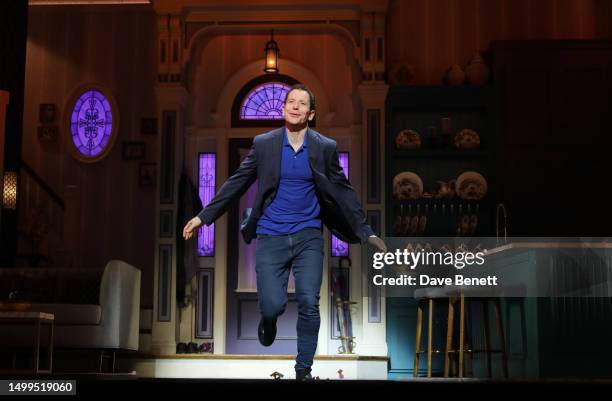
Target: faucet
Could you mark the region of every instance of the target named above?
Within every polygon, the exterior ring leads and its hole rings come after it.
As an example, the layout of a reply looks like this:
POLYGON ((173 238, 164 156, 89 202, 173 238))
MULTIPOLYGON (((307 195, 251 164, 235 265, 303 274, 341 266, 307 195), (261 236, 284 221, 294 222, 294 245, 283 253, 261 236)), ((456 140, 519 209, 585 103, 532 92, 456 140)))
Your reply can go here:
POLYGON ((503 227, 504 245, 507 241, 507 214, 505 206, 502 202, 497 205, 496 216, 496 246, 500 245, 499 244, 500 225, 499 216, 500 209, 503 213, 503 227))

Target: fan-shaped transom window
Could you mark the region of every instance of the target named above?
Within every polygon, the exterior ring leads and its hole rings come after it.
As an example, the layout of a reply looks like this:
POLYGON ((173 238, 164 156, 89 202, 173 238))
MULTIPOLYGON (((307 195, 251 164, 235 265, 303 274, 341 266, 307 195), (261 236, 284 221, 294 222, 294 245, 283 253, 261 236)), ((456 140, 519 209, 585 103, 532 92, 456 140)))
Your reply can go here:
POLYGON ((289 85, 279 82, 268 82, 260 85, 251 90, 244 99, 241 106, 240 119, 244 120, 261 119, 283 119, 282 109, 286 96, 290 89, 289 85))
MULTIPOLYGON (((253 127, 270 128, 279 127, 284 125, 284 119, 282 115, 282 110, 287 95, 293 85, 300 82, 290 76, 279 74, 266 74, 257 77, 246 83, 236 95, 232 105, 231 118, 231 123, 232 127, 253 127)), ((316 125, 316 114, 315 118, 309 122, 309 126, 314 128, 316 125)))

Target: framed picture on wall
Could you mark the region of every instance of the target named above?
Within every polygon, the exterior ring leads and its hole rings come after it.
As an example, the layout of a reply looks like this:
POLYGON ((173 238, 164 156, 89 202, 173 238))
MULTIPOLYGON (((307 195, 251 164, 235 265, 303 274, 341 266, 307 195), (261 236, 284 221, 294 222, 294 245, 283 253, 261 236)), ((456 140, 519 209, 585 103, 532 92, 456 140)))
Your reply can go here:
POLYGON ((156 135, 157 133, 157 119, 155 118, 142 118, 141 121, 141 133, 144 135, 156 135))
POLYGON ((122 155, 122 160, 143 160, 145 157, 145 142, 123 142, 122 155))
POLYGON ((156 185, 157 173, 157 163, 139 163, 139 185, 142 187, 153 187, 156 185))
POLYGON ((53 104, 40 104, 39 109, 39 120, 41 124, 52 124, 55 122, 56 112, 55 105, 53 104))

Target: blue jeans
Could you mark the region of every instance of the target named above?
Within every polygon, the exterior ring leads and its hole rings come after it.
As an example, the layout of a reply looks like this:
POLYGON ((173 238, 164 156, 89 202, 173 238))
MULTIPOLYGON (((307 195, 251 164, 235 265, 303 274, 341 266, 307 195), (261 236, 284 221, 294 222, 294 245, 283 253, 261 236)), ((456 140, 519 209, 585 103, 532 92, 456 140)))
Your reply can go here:
POLYGON ((284 312, 287 302, 287 289, 290 270, 292 268, 295 279, 296 295, 298 306, 297 335, 297 348, 296 369, 306 369, 311 367, 316 349, 320 324, 319 303, 322 280, 323 262, 323 237, 320 229, 312 228, 306 228, 296 233, 278 236, 262 235, 257 235, 256 256, 256 268, 258 299, 260 311, 264 320, 274 320, 284 312))

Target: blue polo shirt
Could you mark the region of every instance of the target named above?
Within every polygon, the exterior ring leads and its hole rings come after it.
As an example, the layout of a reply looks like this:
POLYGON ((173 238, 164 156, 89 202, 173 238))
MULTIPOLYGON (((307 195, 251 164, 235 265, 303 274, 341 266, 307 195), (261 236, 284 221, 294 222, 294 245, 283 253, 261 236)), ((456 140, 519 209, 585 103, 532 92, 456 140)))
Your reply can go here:
POLYGON ((295 233, 305 228, 321 228, 320 207, 315 191, 314 179, 308 160, 307 134, 305 135, 303 144, 296 152, 289 143, 286 128, 282 148, 280 178, 276 196, 264 211, 258 222, 256 234, 283 235, 295 233))

